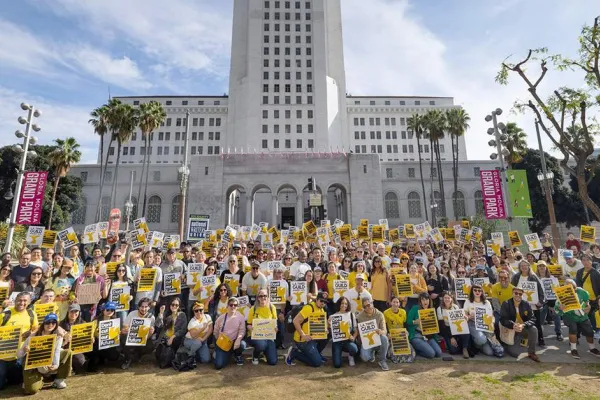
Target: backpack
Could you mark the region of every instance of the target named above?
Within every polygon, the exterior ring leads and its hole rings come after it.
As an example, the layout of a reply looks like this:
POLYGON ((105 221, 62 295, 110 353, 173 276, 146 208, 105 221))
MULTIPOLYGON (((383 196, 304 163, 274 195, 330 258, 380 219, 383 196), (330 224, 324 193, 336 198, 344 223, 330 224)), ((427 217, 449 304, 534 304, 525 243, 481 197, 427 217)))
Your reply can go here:
MULTIPOLYGON (((10 309, 9 309, 5 311, 4 310, 4 314, 1 326, 5 326, 8 321, 11 317, 12 313, 10 309)), ((27 311, 30 318, 30 328, 34 326, 34 321, 35 315, 33 311, 33 310, 28 308, 27 311)))
MULTIPOLYGON (((302 309, 305 305, 304 303, 300 303, 300 304, 293 307, 287 314, 285 320, 286 329, 288 333, 293 333, 297 330, 296 329, 293 322, 294 319, 302 309)), ((311 303, 309 304, 312 308, 312 309, 314 313, 314 305, 311 303)))

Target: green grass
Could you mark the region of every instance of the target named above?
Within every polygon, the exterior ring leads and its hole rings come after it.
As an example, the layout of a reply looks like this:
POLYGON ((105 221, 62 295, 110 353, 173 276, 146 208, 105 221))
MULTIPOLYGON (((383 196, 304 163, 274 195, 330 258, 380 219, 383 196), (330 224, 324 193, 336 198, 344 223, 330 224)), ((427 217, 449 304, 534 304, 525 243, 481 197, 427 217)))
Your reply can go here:
POLYGON ((483 376, 482 379, 484 382, 496 385, 503 383, 498 379, 485 375, 487 376, 483 376))
POLYGON ((484 395, 483 394, 481 391, 477 390, 473 390, 472 392, 471 390, 471 394, 474 396, 478 396, 477 397, 484 395))
POLYGON ((443 396, 445 394, 444 391, 438 389, 434 389, 429 391, 429 394, 443 396))
POLYGON ((555 383, 556 381, 555 377, 549 374, 545 373, 539 373, 537 374, 516 375, 511 378, 511 382, 538 382, 551 383, 555 383))

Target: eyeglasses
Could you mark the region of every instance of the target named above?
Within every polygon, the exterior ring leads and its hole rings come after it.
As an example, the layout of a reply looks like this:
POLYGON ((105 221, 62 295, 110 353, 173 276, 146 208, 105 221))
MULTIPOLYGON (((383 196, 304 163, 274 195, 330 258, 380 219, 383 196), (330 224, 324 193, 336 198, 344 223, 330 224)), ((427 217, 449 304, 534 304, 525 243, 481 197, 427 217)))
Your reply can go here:
POLYGON ((234 303, 227 305, 231 308, 237 308, 238 306, 238 305, 236 302, 235 304, 234 303))
POLYGON ((119 254, 113 254, 112 257, 113 258, 121 257, 121 255, 119 254))
POLYGON ((227 292, 227 289, 226 288, 222 288, 218 291, 223 292, 227 292))
POLYGON ((180 304, 172 304, 169 306, 173 307, 177 307, 178 309, 179 305, 180 304))
POLYGON ((372 304, 370 303, 368 303, 363 306, 364 308, 368 308, 372 307, 372 304))
POLYGON ((53 325, 57 324, 57 321, 53 320, 49 321, 44 322, 44 324, 49 325, 53 325))
POLYGON ((259 270, 259 267, 252 267, 252 270, 259 270))
POLYGON ((229 260, 228 263, 232 264, 230 263, 235 263, 238 261, 234 260, 229 260))
POLYGON ((30 274, 33 276, 40 276, 43 274, 40 272, 34 272, 30 274))
POLYGON ((516 296, 522 297, 523 293, 517 292, 513 292, 513 295, 516 296))
POLYGON ((265 295, 261 295, 257 296, 257 298, 266 298, 269 296, 265 295))
POLYGON ((194 313, 203 313, 204 310, 202 309, 194 309, 194 311, 193 309, 194 313))
POLYGON ((481 293, 484 291, 481 289, 473 289, 473 292, 476 293, 481 293))

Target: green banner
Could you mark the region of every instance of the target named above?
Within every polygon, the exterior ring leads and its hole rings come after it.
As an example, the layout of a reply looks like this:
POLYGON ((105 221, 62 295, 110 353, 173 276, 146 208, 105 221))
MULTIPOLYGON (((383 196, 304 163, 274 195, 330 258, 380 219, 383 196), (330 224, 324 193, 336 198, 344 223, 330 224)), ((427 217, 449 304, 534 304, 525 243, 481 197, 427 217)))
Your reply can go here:
POLYGON ((528 185, 527 175, 525 170, 507 170, 508 182, 508 189, 510 198, 511 216, 517 218, 533 218, 531 206, 530 195, 528 185))

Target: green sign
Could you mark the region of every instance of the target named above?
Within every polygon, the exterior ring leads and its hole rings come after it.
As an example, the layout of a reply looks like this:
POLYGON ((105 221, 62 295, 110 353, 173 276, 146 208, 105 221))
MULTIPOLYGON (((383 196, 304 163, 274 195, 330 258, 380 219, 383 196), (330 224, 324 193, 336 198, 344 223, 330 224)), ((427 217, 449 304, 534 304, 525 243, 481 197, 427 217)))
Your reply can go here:
POLYGON ((507 170, 508 184, 508 188, 510 199, 510 205, 512 217, 519 218, 533 218, 528 184, 526 170, 507 170))

